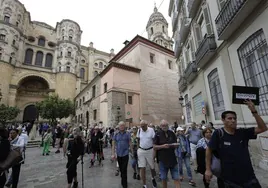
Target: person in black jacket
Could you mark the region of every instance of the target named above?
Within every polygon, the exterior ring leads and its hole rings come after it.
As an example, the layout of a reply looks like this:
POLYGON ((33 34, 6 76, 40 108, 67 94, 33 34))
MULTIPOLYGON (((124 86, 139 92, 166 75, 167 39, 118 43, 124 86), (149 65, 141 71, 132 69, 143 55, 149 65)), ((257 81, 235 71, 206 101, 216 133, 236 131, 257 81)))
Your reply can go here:
MULTIPOLYGON (((0 162, 1 162, 5 161, 10 151, 10 143, 8 139, 8 132, 4 127, 0 127, 0 152, 1 150, 0 155, 0 162)), ((0 171, 0 188, 4 188, 6 180, 6 173, 0 171)))
POLYGON ((66 166, 67 170, 67 178, 68 184, 67 188, 71 188, 72 182, 73 184, 73 188, 77 188, 78 187, 77 176, 77 165, 79 161, 78 159, 81 155, 82 158, 84 154, 84 143, 80 134, 79 128, 75 128, 73 131, 73 134, 70 135, 67 147, 67 157, 68 161, 66 166))

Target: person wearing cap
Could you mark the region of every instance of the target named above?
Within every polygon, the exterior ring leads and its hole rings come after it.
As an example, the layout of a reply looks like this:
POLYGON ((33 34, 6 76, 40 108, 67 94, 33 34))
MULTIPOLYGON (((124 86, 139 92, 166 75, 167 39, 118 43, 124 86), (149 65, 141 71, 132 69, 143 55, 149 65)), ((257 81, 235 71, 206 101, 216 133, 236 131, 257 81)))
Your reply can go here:
POLYGON ((185 135, 185 131, 184 128, 180 127, 178 127, 177 130, 178 135, 177 136, 177 140, 179 144, 179 146, 176 151, 178 159, 179 167, 180 181, 183 181, 183 161, 186 167, 188 177, 189 185, 196 186, 196 184, 193 180, 192 175, 190 164, 191 151, 189 138, 185 135))
POLYGON ((162 130, 158 132, 155 136, 154 141, 154 149, 158 151, 159 159, 159 163, 160 169, 159 167, 162 182, 163 188, 167 188, 167 179, 168 171, 172 172, 171 173, 172 179, 174 180, 175 188, 180 188, 179 176, 177 160, 176 159, 175 150, 178 146, 178 145, 175 133, 173 131, 169 130, 168 122, 166 120, 162 120, 161 122, 161 126, 162 130))

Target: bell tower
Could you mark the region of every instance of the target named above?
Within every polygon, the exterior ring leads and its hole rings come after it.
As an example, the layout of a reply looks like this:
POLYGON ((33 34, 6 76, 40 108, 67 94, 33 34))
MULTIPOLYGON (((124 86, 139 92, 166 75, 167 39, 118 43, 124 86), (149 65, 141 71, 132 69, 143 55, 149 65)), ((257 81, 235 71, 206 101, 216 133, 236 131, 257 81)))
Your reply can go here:
POLYGON ((173 42, 169 36, 168 33, 168 23, 167 21, 162 14, 163 13, 160 13, 155 4, 154 10, 149 19, 147 24, 146 29, 148 35, 148 39, 162 46, 171 50, 173 50, 173 42))

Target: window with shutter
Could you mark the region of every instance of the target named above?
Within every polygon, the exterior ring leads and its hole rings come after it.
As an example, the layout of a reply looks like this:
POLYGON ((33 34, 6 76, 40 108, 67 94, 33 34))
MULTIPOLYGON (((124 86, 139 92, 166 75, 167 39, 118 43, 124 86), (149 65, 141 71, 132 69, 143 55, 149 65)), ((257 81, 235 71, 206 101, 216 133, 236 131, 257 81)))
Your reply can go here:
POLYGON ((195 59, 195 51, 194 46, 193 39, 190 39, 189 41, 191 53, 191 61, 194 61, 195 59))
POLYGON ((227 0, 218 0, 218 2, 217 0, 219 9, 220 11, 223 7, 226 1, 227 0))
POLYGON ((202 6, 204 18, 206 24, 207 34, 211 35, 212 33, 213 35, 211 20, 209 8, 207 4, 206 4, 202 6))
POLYGON ((200 44, 203 38, 202 36, 201 29, 200 25, 196 24, 194 24, 195 33, 196 39, 197 49, 200 44))

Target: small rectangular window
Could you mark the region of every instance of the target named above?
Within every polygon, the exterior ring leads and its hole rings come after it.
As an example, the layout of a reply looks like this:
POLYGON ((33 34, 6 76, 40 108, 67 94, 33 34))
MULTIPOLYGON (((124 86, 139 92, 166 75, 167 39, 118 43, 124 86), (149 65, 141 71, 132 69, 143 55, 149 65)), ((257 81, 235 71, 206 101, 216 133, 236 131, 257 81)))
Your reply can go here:
POLYGON ((0 53, 0 61, 2 58, 2 53, 0 53))
POLYGON ((172 61, 168 60, 168 65, 169 69, 172 69, 172 61))
POLYGON ((67 53, 68 57, 71 57, 71 52, 69 52, 67 53))
POLYGON ((92 98, 95 98, 96 94, 96 88, 95 84, 92 88, 92 98))
POLYGON ((6 37, 4 34, 0 34, 0 40, 5 41, 5 37, 6 37))
POLYGON ((70 72, 70 67, 68 65, 66 68, 66 72, 70 72))
POLYGON ((10 17, 8 16, 4 16, 4 22, 9 23, 10 21, 10 17))
POLYGON ((15 45, 16 43, 16 41, 14 39, 12 42, 12 45, 15 45))
POLYGON ((9 62, 11 65, 12 61, 12 57, 9 58, 9 62))
POLYGON ((96 120, 97 118, 97 110, 94 110, 93 113, 94 113, 93 116, 94 114, 93 119, 96 120))
POLYGON ((83 104, 85 101, 85 97, 83 97, 83 104))
POLYGON ((155 55, 151 53, 150 54, 150 63, 155 63, 155 55))
POLYGON ((104 93, 108 92, 107 91, 107 83, 105 83, 104 86, 104 93))
POLYGON ((128 104, 133 104, 133 100, 132 96, 128 96, 128 104))
POLYGON ((70 36, 69 37, 69 41, 72 41, 72 38, 74 37, 70 36))
POLYGON ((19 26, 19 22, 17 20, 16 25, 17 26, 19 26))
POLYGON ((79 102, 79 106, 80 108, 82 104, 82 100, 80 98, 79 102))

